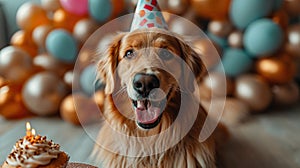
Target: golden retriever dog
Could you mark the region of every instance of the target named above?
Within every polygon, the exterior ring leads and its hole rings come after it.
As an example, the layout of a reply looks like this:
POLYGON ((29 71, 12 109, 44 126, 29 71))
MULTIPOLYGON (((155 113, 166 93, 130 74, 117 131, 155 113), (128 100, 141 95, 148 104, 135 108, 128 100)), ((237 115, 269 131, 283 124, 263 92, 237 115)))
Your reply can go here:
POLYGON ((163 29, 153 28, 149 29, 142 29, 127 33, 119 33, 110 44, 106 53, 102 55, 98 64, 98 76, 106 82, 105 94, 107 95, 104 107, 103 115, 105 121, 99 133, 97 141, 98 145, 95 145, 93 154, 103 167, 109 168, 116 167, 144 167, 148 168, 153 167, 167 168, 180 167, 197 168, 195 167, 211 168, 215 167, 215 139, 212 135, 203 142, 199 141, 199 136, 207 115, 206 111, 202 107, 194 94, 197 89, 196 85, 206 71, 200 58, 197 54, 180 36, 163 29))

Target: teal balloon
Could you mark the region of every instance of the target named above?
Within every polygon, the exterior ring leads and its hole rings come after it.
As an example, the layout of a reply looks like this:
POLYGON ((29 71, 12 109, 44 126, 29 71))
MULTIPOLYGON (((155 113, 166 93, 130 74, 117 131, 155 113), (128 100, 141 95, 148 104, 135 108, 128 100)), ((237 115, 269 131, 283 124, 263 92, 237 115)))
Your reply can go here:
POLYGON ((97 90, 104 87, 102 81, 97 78, 97 70, 96 65, 92 64, 88 66, 82 71, 82 72, 79 79, 80 83, 80 85, 83 91, 88 95, 92 95, 97 90))
POLYGON ((110 0, 89 0, 89 13, 92 18, 99 22, 103 22, 107 21, 112 14, 113 10, 113 8, 112 4, 110 0))
POLYGON ((67 63, 73 63, 76 59, 78 52, 78 48, 76 40, 73 37, 70 33, 62 29, 56 29, 58 30, 54 30, 47 36, 46 41, 46 48, 49 53, 56 58, 61 61, 67 63))
POLYGON ((232 48, 228 48, 224 53, 222 58, 222 62, 224 69, 226 75, 232 77, 236 77, 248 71, 251 67, 253 63, 253 60, 252 60, 250 55, 245 52, 244 50, 240 49, 232 48))
POLYGON ((217 44, 221 47, 223 48, 227 48, 228 46, 228 40, 226 38, 222 38, 215 35, 209 32, 206 33, 207 35, 210 39, 211 40, 217 44))
POLYGON ((273 8, 274 1, 272 0, 233 0, 231 4, 230 11, 230 17, 233 23, 236 27, 240 29, 244 29, 252 22, 263 17, 268 16, 271 12, 273 8))
POLYGON ((283 5, 283 0, 274 0, 273 9, 275 11, 280 9, 283 5))
POLYGON ((279 25, 275 24, 272 20, 268 19, 261 19, 254 22, 250 25, 249 26, 244 33, 244 37, 243 39, 244 45, 246 49, 250 54, 255 56, 256 57, 260 57, 269 55, 273 53, 280 48, 284 38, 284 35, 282 30, 279 25))

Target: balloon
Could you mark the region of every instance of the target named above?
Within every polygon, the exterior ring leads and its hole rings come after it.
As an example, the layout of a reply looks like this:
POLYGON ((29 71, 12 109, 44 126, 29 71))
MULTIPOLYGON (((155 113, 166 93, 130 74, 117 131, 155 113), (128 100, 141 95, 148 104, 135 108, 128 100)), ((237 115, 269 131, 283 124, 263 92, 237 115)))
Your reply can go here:
POLYGON ((62 7, 67 11, 74 14, 79 15, 86 15, 88 12, 88 0, 60 0, 62 7))
POLYGON ((33 69, 32 59, 27 53, 22 50, 18 48, 13 46, 10 46, 5 48, 0 51, 0 75, 12 81, 17 83, 21 83, 25 80, 31 75, 33 69))
POLYGON ((18 119, 30 116, 30 113, 26 109, 22 101, 20 93, 21 89, 21 87, 20 85, 16 85, 11 83, 8 83, 0 87, 0 115, 7 119, 18 119))
POLYGON ((273 86, 272 90, 274 97, 274 102, 279 105, 291 105, 296 103, 299 99, 299 89, 298 85, 294 82, 292 82, 282 85, 277 85, 273 86))
POLYGON ((234 31, 230 33, 228 37, 228 42, 230 47, 235 48, 242 48, 243 46, 243 33, 240 31, 234 31))
POLYGON ((33 41, 31 33, 27 32, 23 30, 20 30, 15 33, 14 34, 11 39, 11 45, 18 47, 22 49, 28 53, 33 57, 37 55, 38 53, 38 48, 33 41))
POLYGON ((275 12, 274 12, 271 17, 271 19, 272 19, 274 23, 278 24, 282 29, 286 29, 288 27, 289 23, 289 17, 287 13, 283 10, 279 10, 275 12))
POLYGON ((189 5, 189 1, 187 0, 158 0, 158 2, 161 8, 161 10, 168 12, 173 13, 180 15, 181 15, 186 12, 186 9, 187 11, 189 5))
POLYGON ((59 9, 55 11, 53 17, 53 23, 56 28, 62 28, 68 30, 70 32, 72 32, 75 25, 78 21, 85 18, 85 16, 80 16, 73 14, 70 13, 62 9, 59 9))
POLYGON ((243 75, 237 78, 236 83, 236 87, 235 96, 243 101, 248 104, 252 111, 250 112, 258 112, 266 109, 270 104, 272 100, 272 95, 271 90, 268 84, 260 76, 256 75, 252 75, 248 74, 249 75, 243 75))
POLYGON ((57 59, 63 62, 68 63, 73 63, 76 59, 78 50, 76 41, 71 34, 66 31, 62 29, 56 29, 49 33, 46 40, 46 45, 47 51, 57 59))
POLYGON ((272 54, 280 48, 284 38, 283 32, 281 28, 271 20, 269 19, 261 19, 252 23, 246 30, 244 34, 244 39, 243 39, 246 50, 251 54, 256 57, 259 57, 272 54))
POLYGON ((67 70, 72 68, 73 67, 69 64, 66 64, 56 59, 52 56, 47 53, 44 53, 37 56, 33 59, 33 63, 35 66, 43 68, 44 70, 53 72, 62 77, 67 70))
POLYGON ((230 12, 230 16, 231 20, 236 27, 240 29, 244 29, 251 23, 256 20, 264 17, 269 15, 271 13, 273 6, 273 0, 266 0, 262 1, 260 0, 233 0, 231 5, 230 12))
POLYGON ((41 7, 35 4, 29 2, 24 4, 18 9, 16 16, 17 23, 20 28, 29 32, 30 32, 35 28, 38 26, 45 24, 49 24, 50 22, 50 21, 45 10, 41 7))
POLYGON ((233 81, 229 78, 222 75, 221 73, 217 72, 210 72, 205 78, 204 76, 203 83, 204 87, 209 90, 210 94, 213 90, 214 96, 219 97, 225 97, 226 95, 230 95, 233 93, 234 85, 233 81), (226 81, 225 83, 223 82, 226 81))
POLYGON ((208 19, 226 19, 228 16, 228 11, 230 6, 231 0, 221 0, 223 1, 217 0, 191 0, 191 6, 199 16, 208 19))
POLYGON ((275 57, 271 57, 269 58, 264 58, 257 61, 256 66, 256 70, 259 74, 265 78, 270 82, 274 84, 282 84, 290 82, 295 77, 296 69, 295 65, 293 61, 281 58, 275 57))
POLYGON ((236 77, 248 71, 251 67, 253 63, 253 61, 249 55, 243 50, 241 49, 229 48, 224 52, 223 56, 222 61, 226 75, 232 77, 236 77))
POLYGON ((84 19, 79 21, 78 21, 75 26, 73 32, 75 38, 82 43, 84 43, 89 37, 98 27, 97 23, 90 19, 84 19))
POLYGON ((45 48, 45 43, 47 36, 54 28, 52 25, 41 25, 34 29, 32 36, 33 40, 37 46, 38 45, 40 47, 45 48))
POLYGON ((273 4, 274 2, 273 7, 273 9, 274 11, 279 10, 283 5, 283 1, 285 0, 274 0, 273 4))
POLYGON ((232 30, 233 28, 230 22, 231 21, 225 20, 214 20, 210 22, 209 21, 208 28, 209 32, 210 32, 215 35, 221 37, 227 37, 232 30))
POLYGON ((74 78, 74 74, 72 70, 67 71, 64 75, 63 78, 63 79, 66 85, 70 88, 72 88, 72 83, 74 78))
POLYGON ((128 9, 126 8, 125 7, 125 2, 122 0, 123 1, 117 0, 111 0, 112 5, 113 9, 112 18, 114 18, 120 15, 121 13, 128 9))
POLYGON ((285 45, 285 49, 289 54, 293 56, 300 57, 300 28, 300 24, 294 24, 296 25, 291 25, 287 30, 287 41, 285 45))
POLYGON ((34 113, 38 115, 44 116, 56 114, 58 112, 59 106, 61 102, 68 92, 65 85, 61 79, 55 74, 50 72, 41 72, 31 77, 24 85, 24 86, 22 90, 22 96, 24 103, 29 110, 34 113))
POLYGON ((103 112, 104 108, 103 110, 104 106, 105 100, 105 94, 103 90, 99 90, 95 92, 94 97, 93 95, 94 100, 99 107, 102 112, 103 112))
POLYGON ((42 6, 45 10, 53 12, 59 9, 60 8, 61 8, 60 0, 41 0, 41 4, 42 6))
POLYGON ((89 0, 89 13, 92 18, 99 22, 104 22, 108 20, 112 15, 113 11, 113 5, 110 0, 100 0, 102 1, 96 0, 89 0))
POLYGON ((195 51, 199 54, 203 62, 207 69, 211 68, 219 63, 220 59, 220 55, 218 55, 222 52, 220 47, 216 44, 214 45, 210 40, 206 39, 200 39, 193 42, 193 47, 195 51))
POLYGON ((74 93, 74 94, 67 96, 63 101, 60 107, 60 113, 63 119, 66 121, 75 125, 81 125, 89 124, 97 120, 100 115, 100 113, 98 107, 94 101, 83 94, 79 93, 74 93))
POLYGON ((300 0, 284 0, 284 8, 288 13, 291 16, 299 16, 300 14, 300 0))
POLYGON ((91 95, 98 89, 102 86, 103 86, 103 83, 101 83, 102 81, 97 80, 97 76, 96 65, 92 64, 88 66, 82 71, 82 72, 80 76, 80 85, 82 89, 86 94, 91 95))

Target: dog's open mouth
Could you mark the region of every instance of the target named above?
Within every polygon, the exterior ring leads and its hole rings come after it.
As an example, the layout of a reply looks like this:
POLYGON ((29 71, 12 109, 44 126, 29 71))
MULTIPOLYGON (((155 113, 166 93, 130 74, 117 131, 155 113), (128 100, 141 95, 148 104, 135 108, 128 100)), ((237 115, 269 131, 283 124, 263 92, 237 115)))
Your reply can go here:
POLYGON ((157 126, 160 122, 160 120, 162 115, 162 111, 163 111, 166 104, 166 100, 164 99, 160 101, 153 101, 148 99, 145 99, 141 100, 132 100, 134 108, 136 114, 137 124, 141 127, 145 129, 151 129, 157 126))

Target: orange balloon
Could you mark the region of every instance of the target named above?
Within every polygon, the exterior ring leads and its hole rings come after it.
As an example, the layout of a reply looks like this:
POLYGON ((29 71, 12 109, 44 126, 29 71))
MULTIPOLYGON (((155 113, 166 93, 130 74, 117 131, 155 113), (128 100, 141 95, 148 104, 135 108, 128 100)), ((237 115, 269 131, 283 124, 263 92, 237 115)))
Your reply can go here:
POLYGON ((121 14, 124 10, 125 6, 124 1, 116 0, 112 0, 113 11, 112 14, 112 18, 114 18, 121 14))
POLYGON ((47 14, 47 12, 40 6, 29 2, 24 4, 19 8, 16 16, 17 22, 17 23, 21 29, 31 32, 32 30, 38 26, 45 24, 49 24, 51 22, 48 17, 47 14))
POLYGON ((274 13, 273 14, 271 17, 274 22, 279 25, 282 29, 286 29, 288 27, 289 23, 289 17, 287 13, 285 12, 287 11, 282 10, 278 10, 280 11, 277 11, 274 13))
POLYGON ((231 0, 191 0, 191 6, 197 14, 201 17, 208 19, 224 19, 228 18, 228 12, 231 2, 231 0))
POLYGON ((72 14, 62 9, 57 9, 59 10, 56 10, 53 16, 53 18, 54 26, 58 28, 63 28, 71 32, 73 32, 73 29, 76 23, 80 20, 84 18, 86 18, 86 16, 80 16, 72 14))
POLYGON ((0 100, 0 115, 7 119, 17 119, 27 117, 31 115, 30 113, 25 107, 22 101, 21 94, 21 85, 7 84, 1 87, 0 88, 0 95, 1 93, 0 100))
POLYGON ((256 66, 256 70, 261 76, 265 78, 270 82, 274 84, 283 84, 288 83, 293 80, 294 76, 295 78, 296 68, 294 62, 289 59, 286 58, 288 57, 283 56, 281 57, 276 57, 264 58, 257 61, 256 66))
POLYGON ((28 32, 23 30, 19 30, 21 31, 18 31, 12 36, 11 41, 11 45, 18 47, 22 49, 32 56, 34 57, 35 56, 38 54, 38 48, 35 44, 32 39, 32 37, 31 33, 28 32))

